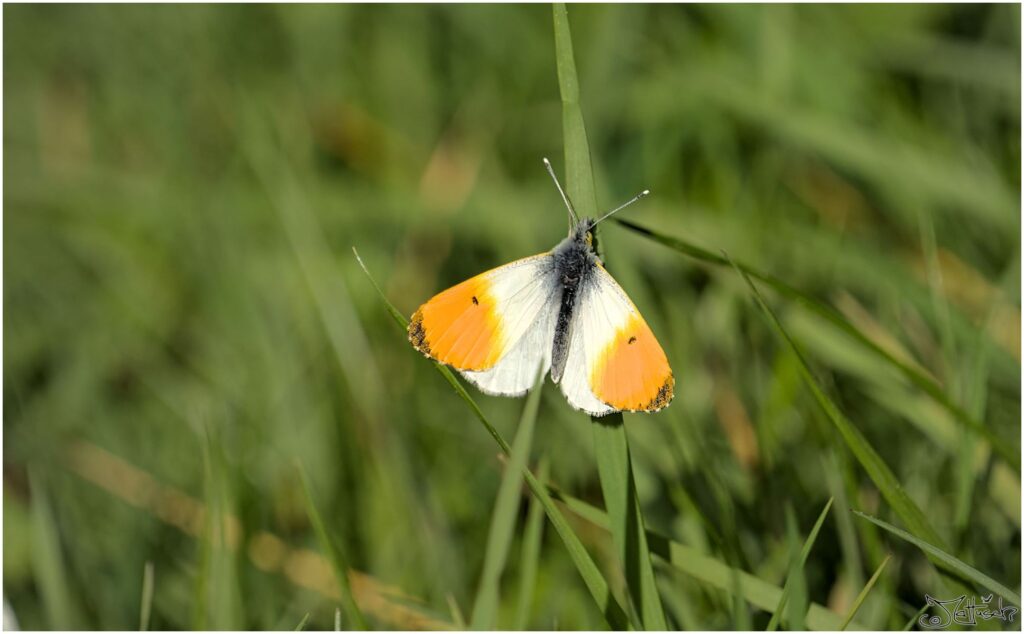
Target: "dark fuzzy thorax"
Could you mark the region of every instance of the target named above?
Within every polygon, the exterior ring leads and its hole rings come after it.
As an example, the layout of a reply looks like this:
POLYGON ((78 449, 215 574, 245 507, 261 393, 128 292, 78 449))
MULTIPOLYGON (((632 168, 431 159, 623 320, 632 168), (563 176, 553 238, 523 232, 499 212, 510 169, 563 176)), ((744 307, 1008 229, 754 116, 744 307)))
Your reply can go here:
POLYGON ((563 241, 552 250, 554 264, 562 290, 560 306, 556 324, 553 345, 551 375, 554 382, 559 383, 564 370, 569 348, 569 326, 574 313, 582 283, 591 272, 599 260, 595 251, 592 231, 594 222, 590 219, 585 219, 575 226, 571 236, 563 241))

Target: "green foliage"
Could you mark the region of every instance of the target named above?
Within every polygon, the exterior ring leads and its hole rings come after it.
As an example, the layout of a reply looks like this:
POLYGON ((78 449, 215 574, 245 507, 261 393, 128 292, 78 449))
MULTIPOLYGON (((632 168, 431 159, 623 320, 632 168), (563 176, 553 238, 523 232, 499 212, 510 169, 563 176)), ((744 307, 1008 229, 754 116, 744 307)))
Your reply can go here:
POLYGON ((857 515, 881 527, 892 534, 915 545, 928 555, 933 557, 949 570, 976 584, 981 588, 992 591, 996 593, 1017 605, 1021 603, 1020 595, 976 569, 937 547, 913 535, 877 518, 855 511, 857 515))
POLYGON ((840 630, 846 630, 850 624, 860 607, 876 583, 892 557, 891 554, 885 557, 854 601, 847 615, 844 619, 840 630))
POLYGON ((619 5, 571 5, 555 14, 572 33, 572 49, 556 42, 551 7, 540 5, 13 5, 4 8, 4 595, 24 629, 234 628, 331 630, 340 599, 294 466, 301 463, 316 486, 316 510, 347 566, 368 627, 452 627, 449 605, 474 606, 489 550, 506 549, 493 622, 535 629, 624 628, 644 612, 614 533, 633 512, 642 521, 668 628, 767 628, 792 570, 791 535, 804 535, 830 498, 837 500, 802 567, 808 629, 836 629, 900 629, 948 582, 991 587, 942 563, 961 562, 1017 597, 1020 583, 1020 7, 1011 5, 619 5), (555 386, 543 386, 524 478, 530 494, 499 505, 517 519, 510 535, 491 541, 489 527, 525 401, 483 396, 442 369, 444 383, 396 330, 349 249, 356 246, 401 320, 433 294, 484 269, 549 248, 565 234, 565 211, 540 162, 546 155, 561 169, 580 213, 607 208, 646 187, 653 193, 599 233, 610 268, 663 343, 677 380, 675 401, 659 415, 623 415, 633 484, 603 479, 590 420, 569 408, 555 386), (753 279, 778 320, 764 318, 723 250, 753 279), (878 517, 936 552, 854 517, 848 506, 878 517), (620 509, 604 502, 609 482, 627 495, 620 509), (548 477, 536 477, 539 456, 548 458, 548 477))
MULTIPOLYGON (((804 567, 823 524, 834 501, 830 498, 812 528, 798 553, 793 546, 797 543, 795 521, 791 509, 787 511, 787 526, 789 530, 791 546, 790 566, 786 581, 779 599, 778 606, 773 613, 773 618, 769 621, 768 630, 774 631, 778 625, 790 596, 792 588, 798 587, 801 594, 806 594, 804 571, 804 567)), ((793 629, 802 630, 805 608, 804 602, 793 602, 801 607, 796 613, 791 615, 790 620, 793 629), (799 618, 799 625, 793 624, 794 617, 799 618)))
MULTIPOLYGON (((690 575, 711 587, 727 591, 736 597, 773 615, 780 605, 784 606, 783 595, 784 589, 729 566, 692 548, 671 540, 655 532, 647 531, 647 539, 651 546, 651 552, 676 569, 690 575)), ((606 513, 583 501, 555 490, 557 497, 575 513, 596 525, 608 529, 609 520, 606 513)), ((811 629, 824 630, 842 629, 840 616, 817 604, 811 604, 806 615, 806 620, 811 629)), ((818 530, 825 516, 826 508, 815 525, 818 530)))
POLYGON ((488 538, 482 574, 475 598, 470 624, 473 629, 490 630, 496 628, 500 580, 504 569, 516 522, 523 479, 522 473, 528 462, 544 378, 538 371, 538 378, 527 399, 512 446, 508 464, 497 493, 488 538))
MULTIPOLYGON (((347 563, 347 559, 335 543, 328 531, 316 506, 310 482, 305 470, 300 464, 298 468, 310 520, 320 546, 330 564, 336 584, 340 590, 342 604, 349 622, 354 626, 346 629, 367 630, 367 623, 355 600, 349 577, 349 567, 347 563)), ((303 630, 308 614, 296 629, 303 630)))
MULTIPOLYGON (((536 593, 536 584, 544 525, 544 509, 535 496, 530 503, 522 539, 520 572, 519 577, 519 593, 512 630, 524 630, 529 622, 536 593)), ((549 464, 546 458, 542 458, 537 469, 537 478, 540 485, 546 487, 549 470, 549 464)))
POLYGON ((152 562, 146 562, 144 569, 143 579, 141 591, 140 610, 139 631, 146 631, 149 629, 152 606, 154 582, 154 571, 152 562))

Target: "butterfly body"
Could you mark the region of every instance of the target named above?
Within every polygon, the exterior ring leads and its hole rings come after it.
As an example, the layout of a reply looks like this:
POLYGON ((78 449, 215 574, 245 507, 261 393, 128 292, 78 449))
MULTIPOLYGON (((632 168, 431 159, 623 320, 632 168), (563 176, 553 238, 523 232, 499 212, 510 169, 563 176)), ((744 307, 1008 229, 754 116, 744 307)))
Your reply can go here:
POLYGON ((617 411, 659 411, 671 402, 675 380, 663 351, 636 307, 605 269, 596 251, 593 219, 584 219, 574 224, 569 236, 547 253, 525 258, 481 274, 436 295, 414 312, 407 332, 414 347, 428 357, 451 366, 488 395, 521 396, 533 386, 538 370, 550 371, 553 382, 559 384, 570 405, 597 417, 617 411))
POLYGON ((552 350, 552 362, 551 373, 552 379, 556 384, 560 381, 568 355, 569 331, 580 289, 596 266, 601 265, 593 239, 593 221, 587 217, 575 227, 572 235, 557 245, 551 252, 555 274, 561 286, 562 291, 558 314, 556 320, 552 350))

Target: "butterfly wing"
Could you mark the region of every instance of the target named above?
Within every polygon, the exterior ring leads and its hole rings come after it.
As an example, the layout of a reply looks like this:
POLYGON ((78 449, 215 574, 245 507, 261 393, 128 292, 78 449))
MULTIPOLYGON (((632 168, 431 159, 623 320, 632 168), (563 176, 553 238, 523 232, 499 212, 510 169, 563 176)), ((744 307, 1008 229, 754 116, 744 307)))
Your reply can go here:
POLYGON ((561 389, 572 406, 598 417, 616 411, 635 411, 654 412, 666 407, 673 398, 674 378, 665 354, 646 322, 623 290, 599 263, 581 282, 580 293, 570 324, 569 346, 564 374, 561 379, 561 389))
POLYGON ((515 261, 473 277, 436 295, 417 310, 408 327, 409 338, 415 348, 429 357, 453 367, 485 393, 510 396, 522 395, 533 385, 540 365, 546 373, 550 365, 551 345, 558 306, 559 291, 552 256, 547 253, 515 261))

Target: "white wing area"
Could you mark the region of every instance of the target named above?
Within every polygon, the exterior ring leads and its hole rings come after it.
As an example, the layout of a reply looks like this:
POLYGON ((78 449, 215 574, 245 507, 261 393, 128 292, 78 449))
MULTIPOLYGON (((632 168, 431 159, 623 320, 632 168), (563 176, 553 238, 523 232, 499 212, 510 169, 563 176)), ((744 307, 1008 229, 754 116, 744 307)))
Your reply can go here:
POLYGON ((519 396, 527 392, 534 384, 538 370, 542 365, 544 374, 550 369, 554 329, 560 302, 559 290, 552 255, 544 254, 517 261, 486 273, 501 321, 504 347, 508 351, 489 370, 460 372, 468 381, 487 394, 506 396, 519 396))
POLYGON ((637 311, 623 290, 602 267, 596 266, 580 287, 580 294, 574 309, 570 325, 569 351, 564 372, 560 383, 562 391, 571 406, 594 416, 602 416, 619 410, 597 399, 591 386, 590 375, 598 354, 615 338, 618 331, 626 325, 637 311))

